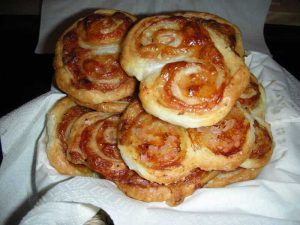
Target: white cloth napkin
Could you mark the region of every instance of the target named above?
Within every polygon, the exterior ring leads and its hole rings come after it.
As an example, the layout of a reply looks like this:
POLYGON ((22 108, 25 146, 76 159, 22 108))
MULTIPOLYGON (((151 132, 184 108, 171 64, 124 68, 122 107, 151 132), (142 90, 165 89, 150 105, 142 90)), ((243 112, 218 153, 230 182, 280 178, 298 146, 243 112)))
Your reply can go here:
POLYGON ((39 39, 35 52, 38 53, 53 53, 56 42, 58 38, 66 28, 76 20, 99 8, 112 8, 126 11, 138 16, 150 15, 164 12, 185 11, 194 11, 209 12, 218 15, 231 21, 237 25, 241 29, 243 36, 243 40, 245 48, 265 53, 270 53, 264 41, 263 30, 266 16, 268 12, 271 0, 253 0, 249 1, 231 0, 220 0, 216 1, 206 0, 150 0, 146 1, 138 0, 115 0, 111 1, 103 0, 87 0, 83 1, 77 0, 43 0, 41 12, 41 21, 39 39))
POLYGON ((116 225, 131 224, 181 224, 230 225, 241 224, 245 225, 268 224, 300 224, 300 141, 299 137, 300 129, 300 83, 284 69, 271 59, 268 55, 253 52, 245 59, 251 70, 265 86, 268 100, 267 111, 267 121, 271 123, 274 139, 276 145, 272 159, 256 180, 237 183, 224 188, 214 189, 199 189, 179 206, 171 208, 164 203, 145 203, 128 198, 111 182, 95 178, 60 176, 49 164, 45 152, 45 136, 43 131, 46 113, 56 101, 64 95, 56 92, 50 92, 28 103, 15 111, 0 119, 0 128, 4 157, 0 170, 0 224, 12 224, 26 215, 20 224, 65 224, 76 225, 82 224, 96 213, 97 209, 101 208, 109 214, 116 225))

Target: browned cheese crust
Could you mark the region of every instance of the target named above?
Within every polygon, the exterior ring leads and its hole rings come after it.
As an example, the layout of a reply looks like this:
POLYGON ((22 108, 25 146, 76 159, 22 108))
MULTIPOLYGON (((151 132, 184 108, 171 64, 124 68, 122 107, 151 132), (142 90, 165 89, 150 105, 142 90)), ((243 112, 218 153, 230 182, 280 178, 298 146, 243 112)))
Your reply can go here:
POLYGON ((70 98, 66 97, 58 102, 49 114, 48 120, 49 140, 47 149, 49 160, 58 172, 69 175, 96 175, 90 171, 95 171, 103 178, 114 182, 119 188, 123 192, 130 197, 141 201, 150 202, 166 201, 168 205, 173 206, 180 204, 185 198, 204 185, 219 173, 215 171, 211 172, 204 171, 198 168, 195 169, 177 181, 168 185, 155 183, 147 180, 128 168, 121 157, 117 144, 117 130, 120 119, 120 115, 116 114, 98 112, 76 105, 70 98), (55 119, 55 128, 52 126, 55 119))
POLYGON ((252 147, 253 147, 255 138, 254 133, 254 123, 253 119, 247 111, 237 104, 223 120, 212 126, 187 129, 191 138, 193 146, 198 157, 198 166, 204 170, 217 170, 230 171, 237 168, 250 156, 252 147))
POLYGON ((251 149, 251 153, 249 157, 246 161, 241 164, 241 167, 249 169, 257 168, 261 168, 265 166, 267 164, 271 158, 275 144, 274 144, 270 126, 267 122, 262 119, 258 117, 256 117, 254 122, 255 136, 255 140, 254 144, 251 149))
POLYGON ((170 206, 178 205, 200 188, 224 187, 232 183, 255 179, 272 156, 274 145, 270 125, 265 121, 266 99, 264 88, 250 72, 244 62, 244 51, 241 32, 237 26, 223 18, 212 14, 200 12, 186 12, 146 17, 135 23, 136 18, 127 12, 109 9, 101 9, 78 20, 63 33, 56 45, 54 62, 56 83, 59 88, 69 95, 56 103, 47 115, 46 129, 47 133, 47 155, 50 163, 60 174, 76 176, 99 176, 115 183, 118 188, 130 198, 146 202, 165 202, 170 206), (139 79, 139 92, 135 89, 139 79))
POLYGON ((262 118, 263 119, 265 118, 266 104, 266 96, 264 88, 258 81, 256 77, 252 74, 251 73, 250 81, 244 92, 241 95, 238 100, 239 103, 245 108, 250 111, 250 112, 253 116, 262 118))
POLYGON ((118 133, 118 144, 122 157, 130 169, 134 170, 141 176, 150 181, 163 184, 168 184, 176 182, 189 174, 194 169, 198 167, 194 153, 187 131, 183 128, 166 122, 145 112, 140 102, 136 100, 127 107, 121 118, 118 133))
POLYGON ((123 68, 130 76, 134 76, 141 81, 139 96, 145 110, 149 113, 167 122, 189 128, 195 128, 201 126, 209 126, 217 123, 227 115, 248 84, 250 73, 242 58, 239 54, 243 51, 241 46, 237 47, 237 43, 241 43, 240 34, 236 27, 225 22, 218 17, 214 18, 211 14, 187 14, 163 15, 148 17, 135 24, 126 37, 123 43, 123 48, 120 61, 123 68))
POLYGON ((125 108, 126 102, 120 101, 125 98, 132 96, 135 90, 136 82, 134 78, 130 78, 120 66, 119 61, 120 44, 129 28, 135 20, 135 17, 125 12, 114 10, 106 10, 102 9, 96 11, 92 14, 78 20, 64 32, 58 41, 56 46, 54 63, 56 83, 59 88, 76 100, 77 103, 101 111, 115 112, 125 108))
POLYGON ((229 21, 223 18, 216 15, 205 12, 185 12, 183 13, 179 13, 176 15, 181 15, 185 17, 196 17, 204 20, 204 21, 207 25, 208 26, 218 32, 219 34, 223 36, 227 43, 231 48, 233 50, 241 57, 244 57, 245 53, 242 40, 242 34, 240 30, 236 25, 229 21))
POLYGON ((128 196, 132 198, 146 202, 158 202, 165 201, 170 206, 175 206, 183 202, 186 197, 194 193, 197 189, 201 188, 206 184, 212 179, 217 176, 219 172, 215 171, 209 172, 197 168, 188 175, 177 182, 166 185, 151 182, 139 176, 135 173, 131 173, 126 179, 120 180, 115 182, 120 189, 128 196))
POLYGON ((95 176, 95 173, 86 167, 82 165, 77 165, 72 163, 67 160, 66 151, 67 150, 66 139, 70 131, 70 128, 76 119, 81 115, 90 110, 76 105, 69 97, 65 97, 58 101, 49 112, 47 115, 47 121, 46 125, 47 137, 46 151, 50 164, 60 173, 65 175, 80 176, 95 176))

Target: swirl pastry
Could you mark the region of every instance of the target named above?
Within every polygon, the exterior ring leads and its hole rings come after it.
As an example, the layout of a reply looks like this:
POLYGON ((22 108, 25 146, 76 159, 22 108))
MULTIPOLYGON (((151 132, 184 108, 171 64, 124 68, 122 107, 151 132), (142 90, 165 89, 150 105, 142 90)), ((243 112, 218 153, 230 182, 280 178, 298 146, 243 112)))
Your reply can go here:
POLYGON ((250 74, 241 57, 231 48, 232 44, 217 27, 230 26, 224 23, 217 26, 218 21, 212 22, 212 18, 208 19, 181 15, 163 15, 145 18, 134 25, 124 40, 121 58, 121 65, 130 76, 134 76, 141 81, 139 96, 144 107, 147 112, 167 122, 189 128, 195 128, 201 126, 210 126, 220 121, 231 109, 248 84, 250 74))
POLYGON ((263 118, 265 117, 266 103, 266 96, 264 88, 258 81, 255 76, 251 73, 250 81, 244 92, 243 92, 238 100, 239 103, 244 107, 250 111, 253 116, 263 118))
POLYGON ((65 31, 58 41, 55 51, 55 59, 54 61, 56 82, 59 88, 73 98, 80 104, 98 110, 102 110, 103 108, 107 111, 114 111, 125 108, 123 99, 132 95, 135 90, 135 82, 134 78, 130 78, 121 67, 119 63, 119 59, 120 43, 129 28, 135 20, 133 16, 124 12, 113 10, 107 10, 101 9, 77 21, 65 31))
POLYGON ((46 147, 47 156, 51 165, 60 173, 65 175, 82 176, 91 176, 95 175, 92 171, 85 166, 81 165, 77 165, 70 162, 67 159, 66 153, 67 149, 67 139, 70 133, 70 130, 75 121, 82 115, 90 111, 89 109, 76 105, 70 98, 66 97, 57 102, 49 112, 47 115, 47 121, 46 128, 48 140, 47 141, 47 149, 46 147))
POLYGON ((199 167, 204 170, 217 170, 230 171, 236 169, 250 156, 255 137, 253 124, 254 122, 252 117, 242 107, 237 104, 223 120, 212 126, 189 129, 187 130, 191 138, 193 146, 198 157, 197 162, 199 167))
POLYGON ((226 40, 228 46, 234 51, 241 57, 244 57, 245 51, 243 47, 242 36, 240 29, 234 24, 227 20, 216 15, 208 13, 200 12, 186 12, 182 13, 176 13, 176 15, 186 17, 193 18, 199 18, 205 25, 214 30, 226 40))
POLYGON ((69 137, 67 141, 68 146, 67 153, 70 161, 76 164, 81 164, 85 165, 105 178, 111 180, 116 180, 127 174, 128 168, 123 161, 117 147, 117 127, 119 122, 120 116, 116 114, 104 114, 100 112, 88 112, 78 118, 72 127, 69 137))
POLYGON ((269 124, 257 117, 254 123, 255 133, 255 143, 251 149, 251 153, 248 159, 241 164, 240 167, 233 171, 224 171, 220 172, 217 176, 210 180, 205 186, 210 188, 219 187, 223 187, 233 183, 249 180, 255 179, 260 173, 263 168, 267 163, 270 160, 273 150, 272 136, 269 124))
POLYGON ((249 157, 246 161, 241 164, 241 167, 249 169, 254 168, 261 168, 267 164, 271 157, 273 152, 274 143, 273 142, 271 130, 269 124, 260 118, 256 117, 255 122, 254 120, 255 136, 255 142, 251 150, 251 153, 249 157))
MULTIPOLYGON (((151 182, 141 177, 135 172, 128 168, 121 157, 117 144, 117 129, 120 118, 118 114, 103 113, 89 110, 83 107, 77 105, 67 97, 58 102, 49 115, 49 122, 53 124, 53 119, 56 119, 56 131, 54 135, 57 135, 56 139, 50 141, 50 145, 53 146, 55 141, 56 145, 56 149, 52 148, 49 160, 54 163, 55 168, 61 173, 72 175, 89 175, 90 170, 87 167, 98 173, 104 178, 112 181, 127 195, 135 199, 148 202, 159 201, 165 201, 171 206, 177 205, 183 201, 185 197, 190 195, 197 189, 204 185, 219 173, 215 171, 211 172, 204 171, 198 168, 194 170, 185 177, 174 183, 167 185, 151 182), (54 110, 56 111, 60 110, 60 115, 54 114, 54 110), (62 165, 67 165, 68 172, 65 166, 62 169, 62 165), (58 154, 58 150, 63 154, 58 154), (54 155, 54 161, 52 160, 54 155)), ((50 131, 55 131, 52 126, 48 126, 50 131)))
POLYGON ((187 132, 184 128, 165 122, 145 112, 142 107, 139 101, 136 100, 127 107, 121 118, 118 134, 118 144, 122 157, 130 169, 134 170, 141 176, 150 181, 160 183, 167 184, 175 182, 188 175, 191 171, 197 167, 194 161, 194 152, 192 148, 191 142, 187 132))

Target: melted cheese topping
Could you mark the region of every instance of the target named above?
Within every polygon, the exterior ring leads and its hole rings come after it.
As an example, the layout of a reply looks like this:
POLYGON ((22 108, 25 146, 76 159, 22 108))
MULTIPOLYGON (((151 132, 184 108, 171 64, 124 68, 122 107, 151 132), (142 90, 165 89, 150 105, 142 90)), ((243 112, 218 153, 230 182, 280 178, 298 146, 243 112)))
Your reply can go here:
POLYGON ((249 127, 249 123, 241 112, 234 107, 231 112, 221 121, 215 125, 207 127, 200 127, 196 129, 197 133, 194 137, 194 141, 198 144, 202 146, 206 146, 210 151, 214 152, 214 154, 228 156, 235 154, 243 149, 242 148, 245 141, 246 136, 249 127))
POLYGON ((164 106, 180 110, 182 109, 186 112, 193 112, 211 109, 219 102, 222 97, 224 88, 226 83, 224 83, 226 75, 223 70, 218 70, 215 66, 203 63, 197 63, 177 62, 168 64, 163 68, 160 76, 156 79, 157 90, 162 97, 159 101, 164 106))
POLYGON ((86 17, 82 20, 78 22, 77 26, 66 33, 63 37, 63 49, 62 60, 72 74, 72 84, 75 88, 79 89, 98 90, 102 92, 105 92, 113 90, 128 82, 131 80, 124 71, 119 64, 118 59, 120 43, 133 21, 126 15, 120 12, 117 12, 111 15, 93 14, 86 17))

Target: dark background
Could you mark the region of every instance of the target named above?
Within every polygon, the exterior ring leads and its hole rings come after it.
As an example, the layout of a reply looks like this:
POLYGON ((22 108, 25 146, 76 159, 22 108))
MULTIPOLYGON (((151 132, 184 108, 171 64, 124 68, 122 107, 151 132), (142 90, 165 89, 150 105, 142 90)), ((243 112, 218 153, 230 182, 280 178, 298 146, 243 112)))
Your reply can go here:
MULTIPOLYGON (((53 68, 52 64, 53 58, 53 54, 35 54, 34 50, 38 41, 40 15, 0 15, 0 23, 1 33, 0 37, 1 49, 1 86, 1 104, 0 117, 36 97, 49 91, 53 74, 53 68)), ((264 30, 265 40, 274 59, 296 77, 300 80, 299 60, 300 46, 300 27, 296 26, 276 25, 266 24, 264 30)))

